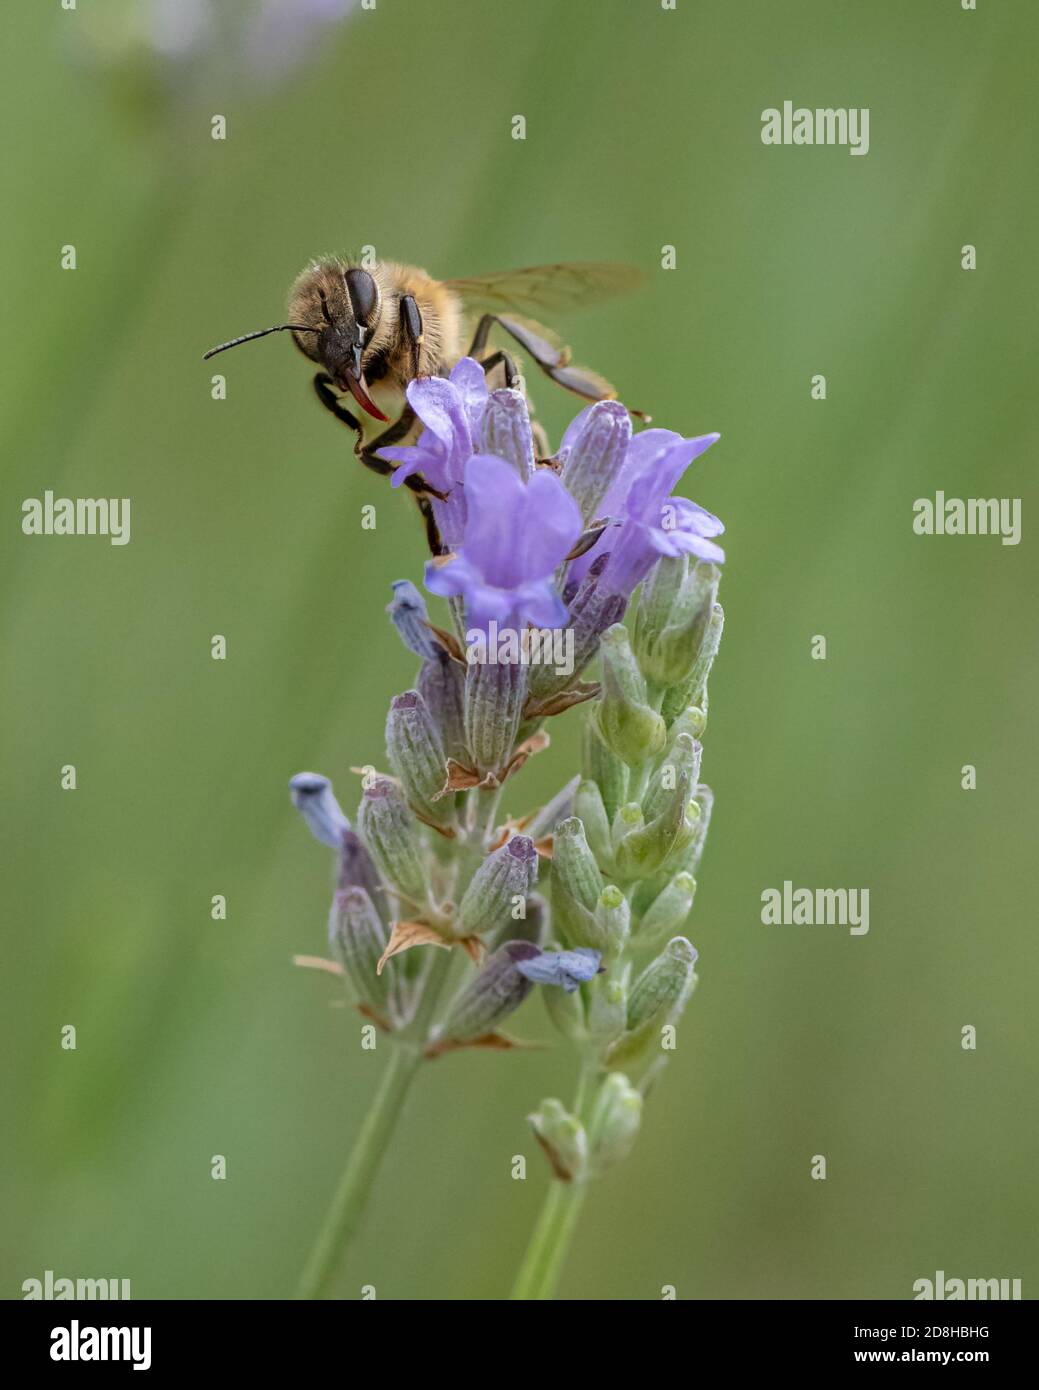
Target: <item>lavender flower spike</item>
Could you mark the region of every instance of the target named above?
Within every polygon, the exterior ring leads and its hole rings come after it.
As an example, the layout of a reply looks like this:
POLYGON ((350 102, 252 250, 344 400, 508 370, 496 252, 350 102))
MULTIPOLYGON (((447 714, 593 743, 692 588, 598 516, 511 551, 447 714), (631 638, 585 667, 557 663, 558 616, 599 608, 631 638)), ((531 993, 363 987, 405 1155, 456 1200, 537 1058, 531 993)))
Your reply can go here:
POLYGON ((336 850, 341 848, 343 833, 351 828, 334 794, 330 780, 319 773, 304 772, 293 777, 289 784, 293 804, 300 811, 314 836, 321 842, 336 850))
POLYGON ((566 622, 566 609, 553 584, 552 575, 581 533, 582 523, 577 505, 551 471, 540 468, 526 485, 507 462, 490 455, 476 455, 467 462, 464 476, 467 516, 461 550, 446 564, 426 564, 425 587, 435 594, 464 597, 467 623, 473 628, 485 629, 493 618, 501 628, 526 626, 557 627, 566 622))

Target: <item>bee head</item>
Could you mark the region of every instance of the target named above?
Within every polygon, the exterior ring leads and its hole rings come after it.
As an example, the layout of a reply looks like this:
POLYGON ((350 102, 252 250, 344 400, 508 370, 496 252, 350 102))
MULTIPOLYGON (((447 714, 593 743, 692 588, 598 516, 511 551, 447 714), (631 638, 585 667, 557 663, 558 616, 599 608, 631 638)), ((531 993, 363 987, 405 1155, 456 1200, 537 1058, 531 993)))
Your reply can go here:
POLYGON ((290 331, 299 350, 312 361, 320 365, 338 388, 351 394, 364 411, 379 421, 388 422, 386 415, 371 401, 363 368, 382 314, 382 294, 377 280, 369 271, 337 261, 325 261, 312 264, 297 279, 291 291, 288 308, 288 322, 232 339, 204 353, 204 360, 230 348, 274 332, 290 331))
POLYGON ((349 393, 368 414, 384 422, 387 418, 371 400, 364 374, 365 360, 382 313, 382 297, 378 283, 370 271, 357 267, 344 268, 340 262, 322 262, 308 269, 297 281, 290 298, 288 316, 294 324, 307 326, 307 331, 294 330, 294 342, 306 356, 321 365, 338 388, 349 393))

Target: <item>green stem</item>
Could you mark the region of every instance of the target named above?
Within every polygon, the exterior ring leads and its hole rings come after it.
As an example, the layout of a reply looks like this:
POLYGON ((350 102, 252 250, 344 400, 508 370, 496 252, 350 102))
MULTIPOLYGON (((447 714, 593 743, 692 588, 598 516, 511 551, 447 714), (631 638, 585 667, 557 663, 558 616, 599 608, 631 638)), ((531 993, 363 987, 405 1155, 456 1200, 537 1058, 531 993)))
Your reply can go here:
POLYGON ((372 1190, 381 1160, 389 1144, 412 1080, 421 1061, 421 1053, 401 1046, 392 1046, 389 1063, 353 1148, 326 1218, 300 1280, 296 1296, 300 1299, 321 1299, 334 1275, 343 1251, 355 1232, 372 1190))
MULTIPOLYGON (((566 1182, 556 1179, 552 1181, 511 1294, 513 1300, 543 1301, 553 1299, 575 1228, 578 1215, 584 1200, 588 1178, 566 1182)), ((582 1061, 572 1113, 584 1121, 587 1130, 597 1091, 593 1083, 598 1070, 593 1055, 585 1054, 582 1061)))
POLYGON ((553 1298, 570 1244, 587 1185, 585 1180, 569 1182, 553 1180, 511 1294, 513 1300, 543 1301, 553 1298))

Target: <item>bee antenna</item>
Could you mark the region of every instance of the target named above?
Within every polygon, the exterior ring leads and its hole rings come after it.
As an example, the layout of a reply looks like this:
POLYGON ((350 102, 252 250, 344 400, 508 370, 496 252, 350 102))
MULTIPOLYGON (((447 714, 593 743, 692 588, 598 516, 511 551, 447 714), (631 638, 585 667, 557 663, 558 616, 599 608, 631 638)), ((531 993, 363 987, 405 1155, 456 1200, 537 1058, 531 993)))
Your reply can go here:
POLYGON ((262 337, 275 332, 290 330, 296 332, 320 332, 321 330, 307 325, 291 324, 286 324, 275 326, 240 336, 211 349, 203 354, 203 360, 207 360, 217 354, 246 342, 262 337))

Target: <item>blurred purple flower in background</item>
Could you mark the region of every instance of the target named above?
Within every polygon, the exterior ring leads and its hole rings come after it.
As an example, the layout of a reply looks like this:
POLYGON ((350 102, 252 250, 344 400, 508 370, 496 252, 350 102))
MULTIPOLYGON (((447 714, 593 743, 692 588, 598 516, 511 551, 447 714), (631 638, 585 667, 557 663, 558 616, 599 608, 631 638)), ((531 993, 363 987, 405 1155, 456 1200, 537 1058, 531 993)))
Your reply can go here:
POLYGON ((83 7, 74 42, 87 44, 91 58, 107 67, 139 71, 144 58, 150 55, 159 68, 158 76, 181 95, 191 90, 193 80, 209 69, 231 79, 262 80, 262 90, 290 76, 319 50, 323 38, 352 13, 360 10, 360 0, 105 0, 105 5, 83 7))

